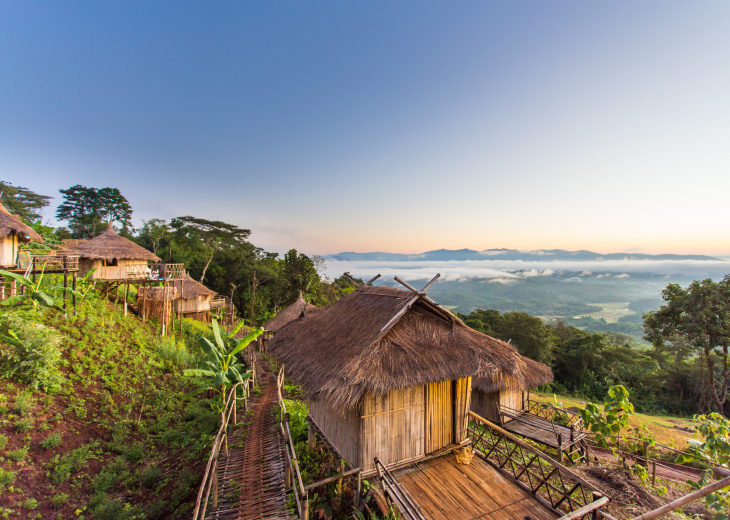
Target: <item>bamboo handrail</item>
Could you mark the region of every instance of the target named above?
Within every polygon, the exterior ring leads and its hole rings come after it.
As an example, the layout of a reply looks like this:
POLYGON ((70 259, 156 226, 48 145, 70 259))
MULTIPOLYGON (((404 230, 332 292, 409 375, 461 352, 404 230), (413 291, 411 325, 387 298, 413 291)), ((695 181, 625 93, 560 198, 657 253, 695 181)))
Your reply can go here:
POLYGON ((308 485, 304 487, 304 490, 307 491, 330 483, 336 480, 358 473, 362 471, 362 467, 358 467, 351 470, 342 473, 308 485))
POLYGON ((587 514, 597 510, 602 506, 608 503, 609 499, 606 497, 601 497, 593 502, 559 518, 558 520, 572 520, 580 518, 587 514))
POLYGON ((411 520, 425 520, 418 507, 412 500, 409 495, 405 493, 400 489, 400 485, 395 478, 381 461, 375 456, 374 461, 379 478, 384 490, 392 500, 396 501, 399 510, 411 520))
POLYGON ((295 489, 298 484, 298 490, 294 490, 298 511, 299 517, 304 520, 308 520, 308 492, 303 483, 296 453, 291 434, 288 415, 281 391, 285 379, 284 374, 284 366, 282 365, 277 376, 277 394, 278 404, 280 408, 280 429, 285 441, 285 451, 289 466, 294 469, 295 477, 293 481, 295 489))
MULTIPOLYGON (((200 486, 193 515, 193 520, 204 519, 213 484, 217 487, 217 469, 221 446, 225 446, 226 453, 228 451, 227 440, 227 432, 228 424, 232 415, 234 419, 234 425, 237 424, 236 406, 239 399, 237 395, 237 390, 240 385, 243 389, 244 397, 242 398, 247 408, 247 398, 249 394, 249 379, 241 383, 237 383, 232 386, 224 400, 224 407, 221 413, 221 425, 215 438, 204 476, 200 486)), ((214 497, 214 504, 217 503, 217 497, 214 497)))

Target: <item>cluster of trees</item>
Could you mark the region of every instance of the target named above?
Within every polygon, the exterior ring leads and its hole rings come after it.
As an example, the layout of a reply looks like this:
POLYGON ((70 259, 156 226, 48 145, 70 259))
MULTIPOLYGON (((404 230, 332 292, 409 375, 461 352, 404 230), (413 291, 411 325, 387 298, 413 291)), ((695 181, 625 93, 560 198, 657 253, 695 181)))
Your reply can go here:
POLYGON ((191 216, 182 216, 169 220, 151 219, 135 230, 131 223, 132 206, 117 188, 97 188, 78 185, 59 190, 63 199, 56 212, 56 218, 67 223, 67 227, 53 228, 40 224, 40 211, 49 204, 51 197, 37 194, 28 189, 0 181, 1 199, 8 209, 30 223, 52 244, 66 238, 90 239, 102 233, 111 221, 119 233, 153 252, 165 262, 184 264, 191 276, 220 294, 231 297, 241 315, 253 324, 260 324, 274 314, 295 301, 301 291, 307 300, 316 305, 327 305, 354 289, 355 285, 343 276, 331 282, 323 273, 324 264, 321 258, 307 256, 292 249, 284 256, 261 249, 248 241, 251 231, 226 222, 208 220, 191 216))
POLYGON ((608 332, 587 332, 559 320, 545 324, 538 318, 518 312, 501 313, 494 310, 480 310, 460 316, 466 324, 484 333, 512 343, 523 355, 550 365, 555 377, 554 390, 577 394, 593 399, 601 399, 612 385, 623 385, 631 389, 632 400, 643 410, 688 414, 713 411, 727 415, 730 411, 728 392, 730 385, 730 367, 728 363, 728 346, 730 342, 730 276, 720 281, 705 280, 694 282, 685 288, 671 283, 662 293, 664 303, 659 310, 644 314, 643 326, 650 348, 640 344, 631 336, 608 332))

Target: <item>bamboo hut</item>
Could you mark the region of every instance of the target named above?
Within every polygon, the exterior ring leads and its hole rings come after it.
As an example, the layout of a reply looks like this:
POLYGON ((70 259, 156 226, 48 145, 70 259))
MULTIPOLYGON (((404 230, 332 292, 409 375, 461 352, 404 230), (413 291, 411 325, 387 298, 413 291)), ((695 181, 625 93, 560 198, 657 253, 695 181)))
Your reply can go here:
POLYGON ((518 356, 518 372, 513 375, 509 375, 501 379, 483 378, 474 378, 472 383, 471 410, 475 413, 496 424, 501 424, 500 410, 507 410, 513 414, 527 409, 529 400, 529 391, 540 386, 552 382, 553 376, 551 369, 546 365, 522 356, 518 356))
POLYGON ((177 287, 171 286, 165 284, 162 286, 142 286, 138 288, 137 304, 139 308, 139 312, 147 319, 156 319, 162 324, 169 324, 174 301, 178 298, 179 294, 177 287))
POLYGON ((191 278, 189 274, 185 273, 181 282, 181 287, 173 304, 173 311, 186 317, 192 318, 206 323, 210 323, 210 316, 211 302, 213 298, 217 293, 191 278))
POLYGON ((23 223, 18 216, 12 214, 0 203, 0 267, 5 268, 17 267, 18 257, 18 249, 19 243, 27 243, 31 241, 43 242, 42 237, 34 230, 29 226, 23 223))
POLYGON ((362 467, 364 476, 374 472, 374 456, 390 467, 410 464, 434 453, 466 441, 472 376, 494 380, 520 377, 518 355, 514 347, 473 330, 447 310, 431 301, 421 292, 415 293, 394 288, 362 286, 337 302, 312 316, 300 317, 279 330, 269 344, 269 353, 286 367, 287 375, 301 385, 309 402, 311 423, 340 456, 354 466, 362 467))
POLYGON ((287 324, 291 322, 314 314, 322 309, 308 303, 304 299, 300 290, 298 298, 295 302, 280 312, 274 317, 267 321, 264 325, 265 331, 275 333, 287 324))
POLYGON ((91 269, 96 269, 91 276, 92 279, 111 281, 121 281, 138 278, 152 278, 147 262, 160 262, 160 258, 144 248, 125 238, 115 234, 110 221, 106 231, 94 238, 79 244, 75 247, 74 252, 79 255, 79 274, 84 277, 91 269))

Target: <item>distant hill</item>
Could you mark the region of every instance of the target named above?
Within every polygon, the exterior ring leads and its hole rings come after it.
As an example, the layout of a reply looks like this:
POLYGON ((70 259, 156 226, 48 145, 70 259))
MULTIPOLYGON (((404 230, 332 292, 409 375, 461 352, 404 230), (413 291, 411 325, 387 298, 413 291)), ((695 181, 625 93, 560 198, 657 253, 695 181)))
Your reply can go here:
POLYGON ((325 256, 325 259, 344 261, 453 261, 476 260, 511 260, 534 261, 592 261, 613 260, 688 261, 722 261, 718 258, 704 255, 650 254, 626 253, 618 253, 602 254, 586 250, 570 251, 558 249, 546 250, 522 251, 511 249, 490 249, 482 251, 467 249, 452 250, 440 249, 417 254, 409 254, 378 252, 357 253, 353 252, 346 252, 325 256))

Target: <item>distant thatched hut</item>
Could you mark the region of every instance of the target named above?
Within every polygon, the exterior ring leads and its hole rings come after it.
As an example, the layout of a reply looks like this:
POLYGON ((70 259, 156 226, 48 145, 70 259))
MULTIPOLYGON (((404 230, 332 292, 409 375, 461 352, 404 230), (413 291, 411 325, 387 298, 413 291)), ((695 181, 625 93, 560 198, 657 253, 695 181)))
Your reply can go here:
POLYGON ((9 268, 17 266, 18 244, 32 241, 43 242, 42 237, 34 230, 29 226, 23 223, 18 216, 12 214, 0 203, 0 267, 9 268))
POLYGON ((210 323, 210 316, 211 302, 213 298, 217 293, 198 282, 193 279, 186 273, 183 277, 181 287, 173 304, 173 309, 175 313, 207 323, 210 323))
POLYGON ((387 465, 405 464, 419 460, 431 453, 466 440, 472 376, 497 380, 519 376, 518 354, 512 346, 470 329, 451 313, 421 295, 393 288, 363 286, 313 316, 299 319, 280 329, 269 343, 269 353, 285 366, 288 376, 301 385, 309 400, 311 420, 341 455, 354 466, 361 466, 366 475, 374 470, 374 456, 387 465))
POLYGON ((278 313, 277 315, 266 322, 263 327, 266 331, 276 333, 285 325, 300 318, 310 316, 322 309, 308 303, 304 299, 300 290, 298 299, 292 304, 278 313))
POLYGON ((471 410, 475 413, 496 424, 500 424, 500 408, 511 414, 517 413, 526 409, 529 398, 529 391, 540 386, 552 382, 553 376, 551 369, 546 365, 522 356, 518 356, 518 372, 500 379, 486 378, 474 378, 472 386, 471 410))
POLYGON ((111 281, 120 281, 138 278, 149 278, 148 262, 159 262, 160 258, 144 248, 127 239, 116 234, 109 222, 108 229, 98 236, 92 239, 79 244, 74 248, 74 253, 79 255, 79 274, 83 276, 93 269, 97 269, 90 278, 111 281))

